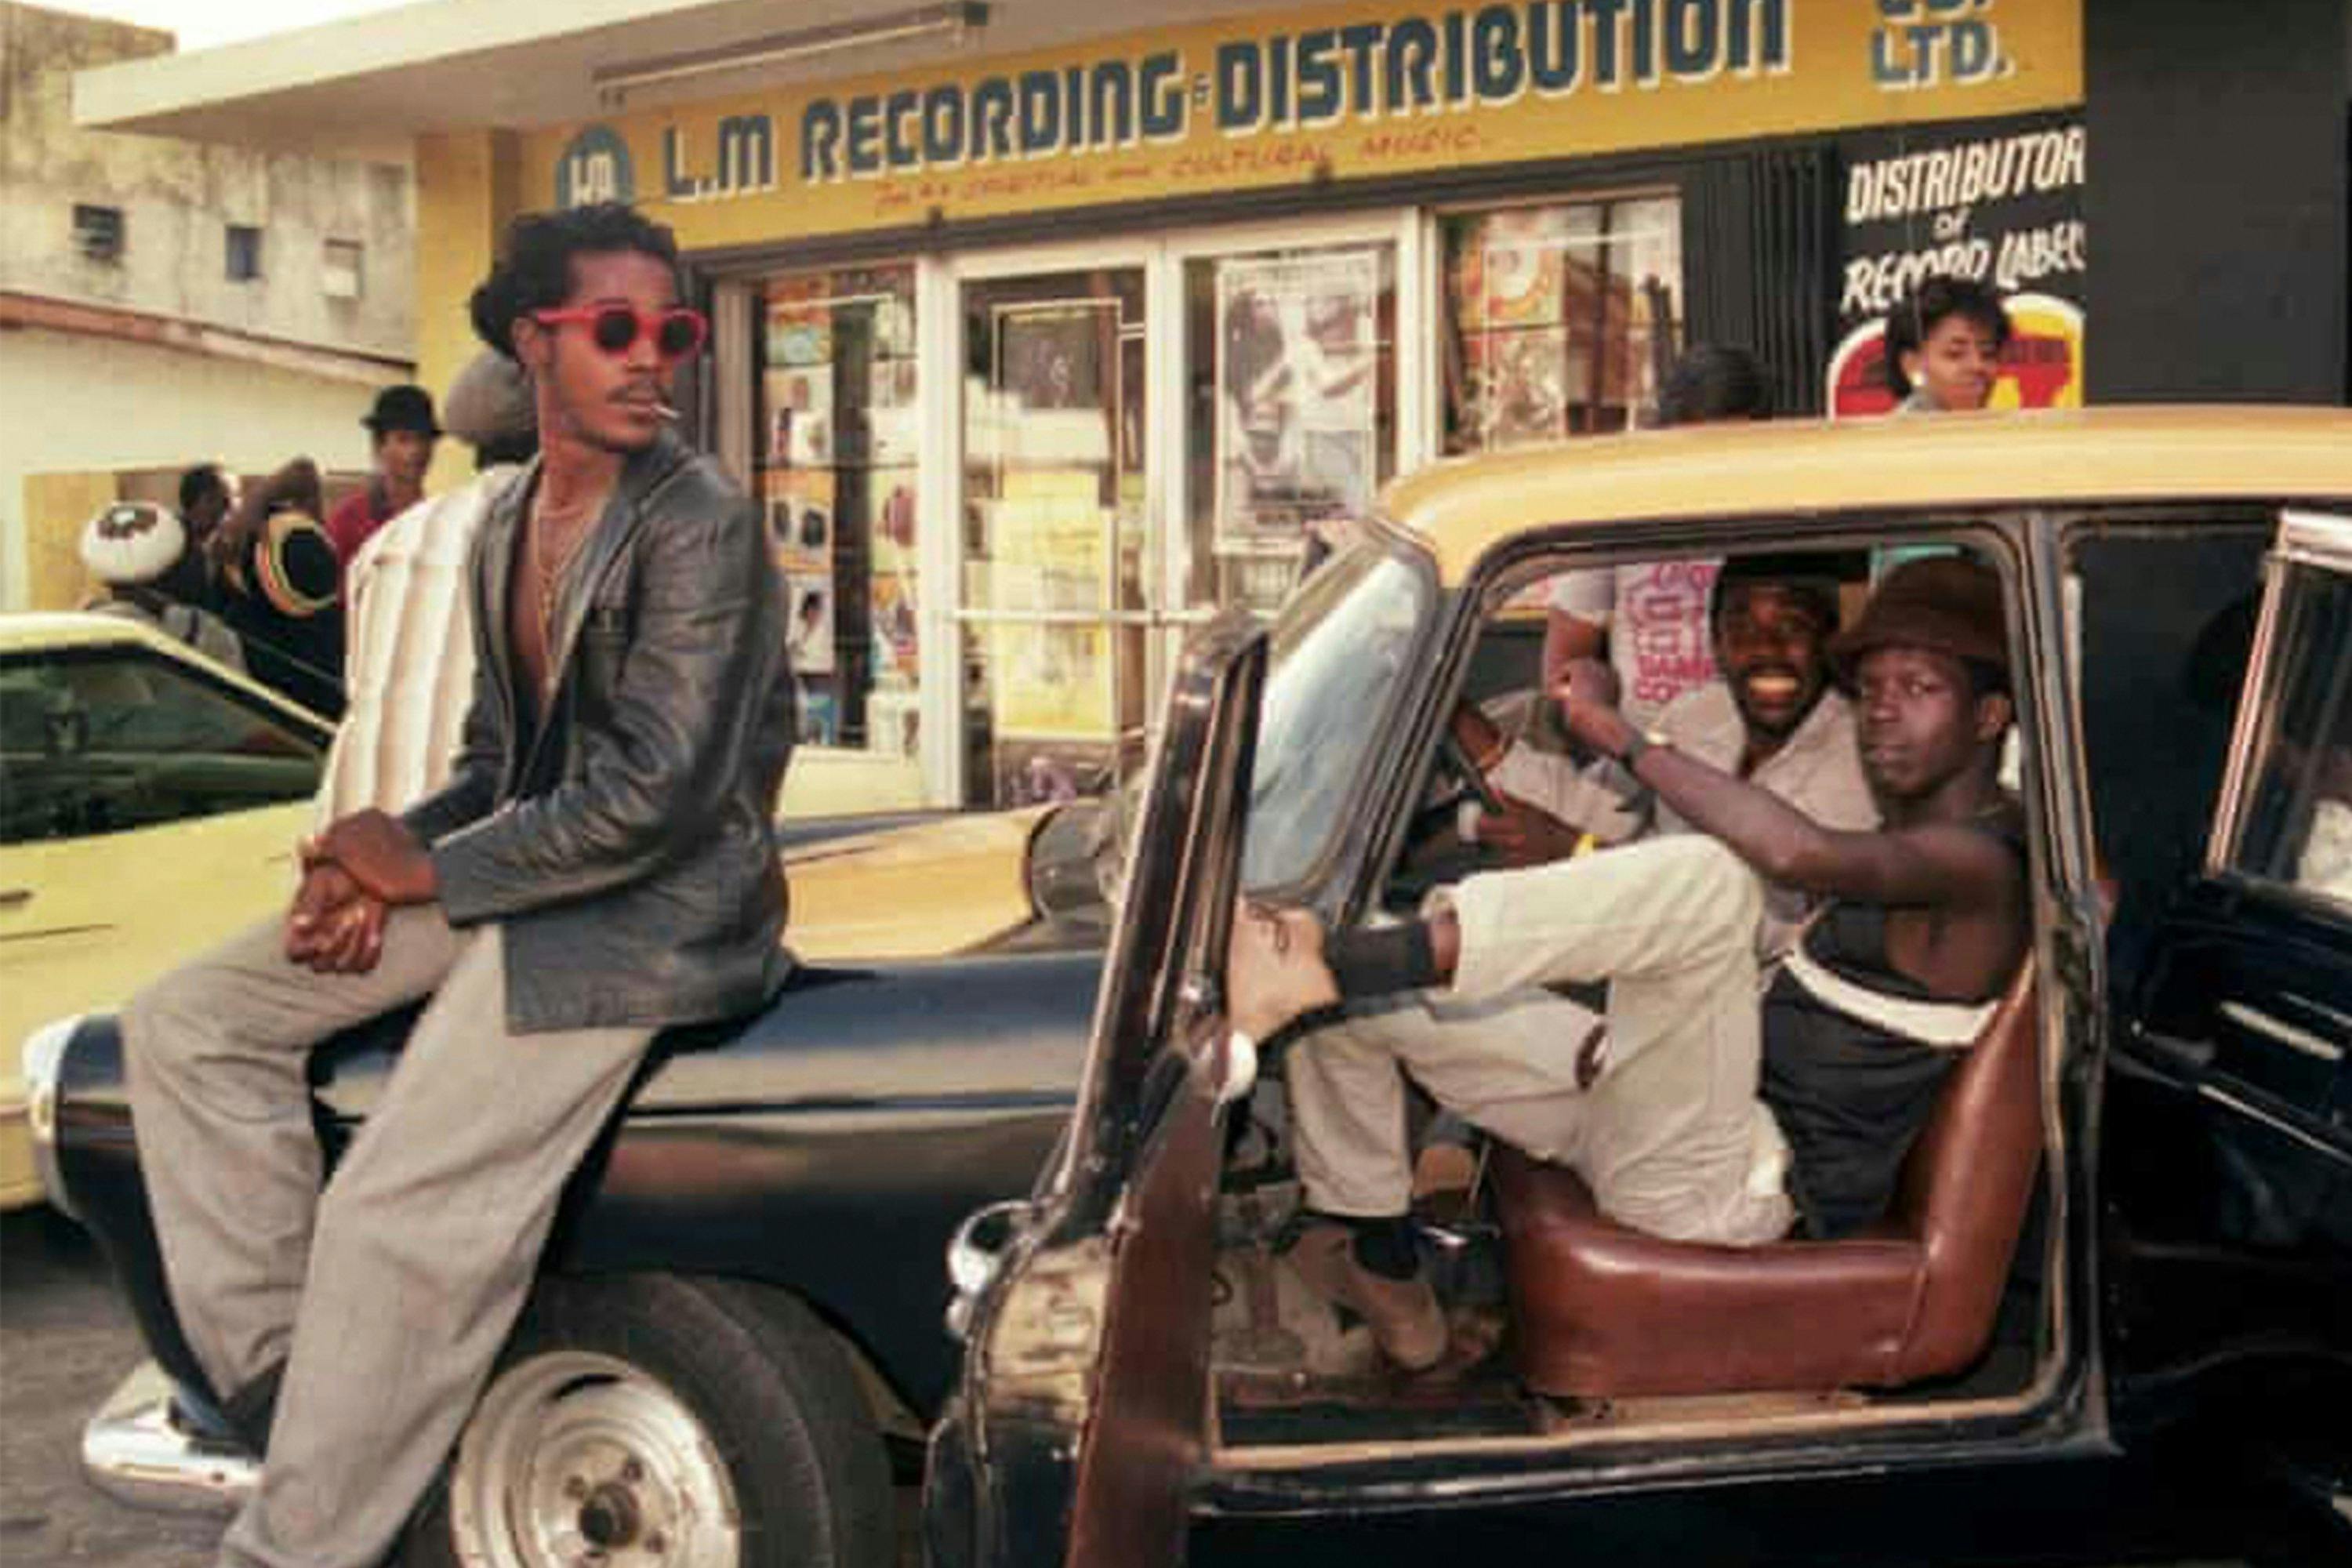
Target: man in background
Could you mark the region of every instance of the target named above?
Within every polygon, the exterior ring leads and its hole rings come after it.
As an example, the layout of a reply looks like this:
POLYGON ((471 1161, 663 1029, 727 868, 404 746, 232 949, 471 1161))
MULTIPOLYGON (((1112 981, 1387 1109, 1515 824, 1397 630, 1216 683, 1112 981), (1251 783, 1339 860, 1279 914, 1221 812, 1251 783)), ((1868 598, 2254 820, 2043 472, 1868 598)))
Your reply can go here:
MULTIPOLYGON (((1706 684, 1716 674, 1710 653, 1708 606, 1717 563, 1706 559, 1625 564, 1562 574, 1552 584, 1542 658, 1544 689, 1555 687, 1571 660, 1604 658, 1615 673, 1626 715, 1644 729, 1654 725, 1675 700, 1706 684)), ((1665 426, 1769 418, 1774 402, 1765 369, 1754 355, 1737 346, 1704 344, 1690 348, 1672 367, 1660 392, 1659 420, 1665 426)))
POLYGON ((331 752, 320 801, 321 825, 370 806, 397 813, 443 785, 458 752, 475 672, 472 617, 465 586, 469 546, 491 503, 538 450, 536 414, 530 381, 515 360, 486 348, 460 373, 446 397, 449 433, 475 448, 478 473, 467 485, 414 505, 369 538, 351 561, 345 579, 347 618, 346 715, 331 752))
POLYGON ((339 562, 347 568, 359 550, 376 531, 422 499, 425 477, 441 432, 429 395, 420 386, 404 384, 383 388, 362 424, 371 432, 373 473, 367 485, 337 506, 326 518, 326 527, 339 562))

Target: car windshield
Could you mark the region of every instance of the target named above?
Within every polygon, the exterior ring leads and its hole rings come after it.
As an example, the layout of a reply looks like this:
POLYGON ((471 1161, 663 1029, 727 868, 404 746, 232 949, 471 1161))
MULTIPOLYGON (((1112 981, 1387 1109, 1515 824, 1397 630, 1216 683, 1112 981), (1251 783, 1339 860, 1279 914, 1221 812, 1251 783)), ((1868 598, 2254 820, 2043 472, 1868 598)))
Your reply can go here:
POLYGON ((1254 775, 1242 880, 1252 891, 1270 891, 1296 884, 1314 868, 1348 818, 1351 800, 1362 792, 1368 760, 1400 687, 1397 680, 1428 618, 1435 594, 1429 572, 1389 543, 1367 533, 1320 567, 1291 597, 1275 626, 1254 775))

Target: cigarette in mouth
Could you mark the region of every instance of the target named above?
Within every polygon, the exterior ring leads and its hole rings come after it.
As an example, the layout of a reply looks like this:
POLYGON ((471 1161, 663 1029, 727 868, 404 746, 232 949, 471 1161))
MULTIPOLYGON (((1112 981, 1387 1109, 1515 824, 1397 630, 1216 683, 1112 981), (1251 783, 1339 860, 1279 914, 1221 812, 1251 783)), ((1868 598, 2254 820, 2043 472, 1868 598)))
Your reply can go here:
POLYGON ((656 400, 653 407, 658 418, 667 422, 674 422, 681 417, 680 411, 665 401, 656 400))

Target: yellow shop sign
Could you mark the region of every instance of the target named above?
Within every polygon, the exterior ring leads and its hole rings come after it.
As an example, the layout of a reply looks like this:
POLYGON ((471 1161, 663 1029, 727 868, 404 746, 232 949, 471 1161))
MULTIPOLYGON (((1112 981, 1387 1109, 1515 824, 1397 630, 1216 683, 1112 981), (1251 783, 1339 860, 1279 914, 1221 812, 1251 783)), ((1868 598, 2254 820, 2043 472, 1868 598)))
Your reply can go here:
POLYGON ((2066 106, 2081 100, 2081 0, 1544 0, 1531 4, 1415 9, 1356 5, 1171 29, 1088 47, 674 109, 530 135, 523 145, 527 176, 560 205, 615 196, 653 207, 696 247, 1223 191, 2066 106))

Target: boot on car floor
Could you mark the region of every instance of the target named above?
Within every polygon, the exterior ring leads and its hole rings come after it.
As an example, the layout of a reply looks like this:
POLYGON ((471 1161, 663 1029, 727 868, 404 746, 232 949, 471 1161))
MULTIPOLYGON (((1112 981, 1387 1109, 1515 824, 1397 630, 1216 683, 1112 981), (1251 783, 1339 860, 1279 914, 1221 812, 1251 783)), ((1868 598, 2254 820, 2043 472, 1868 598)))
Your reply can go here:
POLYGON ((1370 1326, 1375 1343, 1391 1363, 1411 1373, 1427 1370, 1444 1359, 1448 1348, 1447 1321, 1430 1284, 1418 1269, 1405 1279, 1390 1279, 1365 1267, 1355 1256, 1353 1229, 1343 1224, 1321 1220, 1306 1226, 1288 1255, 1301 1277, 1328 1299, 1356 1312, 1370 1326))

